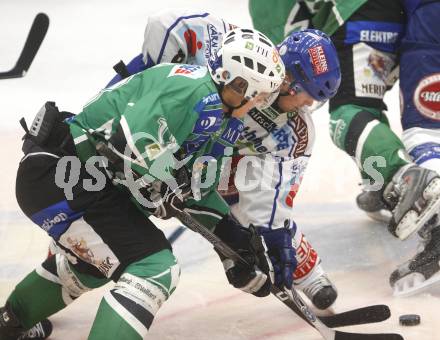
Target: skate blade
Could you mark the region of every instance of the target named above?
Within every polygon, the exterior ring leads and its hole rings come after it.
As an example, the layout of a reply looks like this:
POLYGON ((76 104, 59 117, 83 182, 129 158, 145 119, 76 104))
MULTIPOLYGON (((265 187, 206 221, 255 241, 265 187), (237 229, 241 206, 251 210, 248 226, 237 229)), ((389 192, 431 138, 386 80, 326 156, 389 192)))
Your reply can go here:
POLYGON ((440 208, 440 179, 436 179, 432 180, 430 184, 425 189, 423 193, 424 198, 430 199, 427 205, 420 215, 415 211, 413 210, 408 211, 403 217, 400 222, 397 226, 396 230, 396 234, 400 240, 404 240, 424 226, 440 208))
POLYGON ((378 222, 380 222, 388 224, 390 221, 392 217, 391 212, 387 210, 383 209, 378 211, 372 212, 366 212, 367 215, 372 219, 378 222))
POLYGON ((417 273, 417 276, 411 275, 408 277, 403 278, 395 283, 393 291, 393 297, 407 297, 415 295, 427 291, 435 286, 435 285, 440 284, 440 273, 437 273, 427 280, 424 280, 423 275, 417 273))

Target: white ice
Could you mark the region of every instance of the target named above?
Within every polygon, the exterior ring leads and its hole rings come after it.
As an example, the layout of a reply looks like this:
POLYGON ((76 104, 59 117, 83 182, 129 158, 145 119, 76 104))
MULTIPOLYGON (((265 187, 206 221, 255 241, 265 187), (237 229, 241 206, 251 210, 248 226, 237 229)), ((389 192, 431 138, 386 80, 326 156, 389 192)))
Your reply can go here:
MULTIPOLYGON (((47 236, 27 219, 19 209, 14 196, 15 171, 21 154, 20 145, 21 130, 18 125, 18 119, 23 116, 29 121, 46 100, 55 100, 61 109, 77 112, 113 75, 112 65, 121 59, 127 61, 140 52, 147 17, 158 10, 173 7, 202 9, 213 13, 241 26, 251 25, 245 0, 163 0, 159 2, 134 0, 121 1, 111 0, 1 0, 0 5, 0 71, 7 70, 12 67, 17 59, 34 16, 41 10, 49 15, 51 22, 47 36, 26 78, 0 81, 1 124, 0 129, 0 306, 20 280, 44 259, 48 242, 47 236)), ((317 131, 317 141, 312 159, 295 207, 297 221, 320 254, 324 265, 339 291, 339 297, 334 310, 341 311, 366 305, 385 303, 391 307, 392 316, 388 321, 374 325, 352 327, 351 331, 378 332, 399 332, 409 340, 434 340, 439 338, 436 311, 440 310, 440 288, 412 298, 401 299, 393 298, 388 282, 388 276, 395 266, 411 256, 416 248, 415 239, 402 243, 388 234, 385 226, 371 221, 355 207, 354 199, 359 190, 359 178, 354 163, 329 140, 327 107, 314 114, 317 131), (408 313, 421 314, 422 324, 416 327, 404 328, 398 325, 398 315, 408 313)), ((151 339, 291 339, 305 340, 321 339, 320 335, 301 320, 272 296, 260 299, 245 294, 228 286, 220 264, 207 242, 188 230, 175 242, 175 250, 182 266, 181 281, 176 291, 159 312, 151 330, 151 339)), ((63 311, 52 317, 54 332, 50 339, 86 339, 93 317, 106 286, 102 289, 84 295, 63 311)), ((394 89, 386 98, 393 127, 399 131, 398 90, 394 89)), ((178 224, 168 223, 162 227, 168 235, 178 224)))

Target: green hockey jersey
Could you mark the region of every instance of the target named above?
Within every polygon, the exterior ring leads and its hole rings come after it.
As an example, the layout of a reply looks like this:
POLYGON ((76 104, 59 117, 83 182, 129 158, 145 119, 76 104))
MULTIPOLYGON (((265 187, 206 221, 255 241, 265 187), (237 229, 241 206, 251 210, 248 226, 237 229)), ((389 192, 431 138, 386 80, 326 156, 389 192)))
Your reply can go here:
POLYGON ((307 28, 315 28, 323 31, 331 36, 357 9, 364 4, 367 0, 334 0, 330 1, 320 0, 278 0, 274 1, 260 0, 249 0, 249 8, 254 27, 265 34, 276 44, 280 43, 287 35, 294 31, 307 28))
POLYGON ((214 226, 222 216, 228 212, 229 208, 215 190, 220 174, 220 161, 228 147, 232 149, 242 129, 242 122, 237 119, 224 117, 221 99, 206 67, 192 65, 170 64, 162 64, 130 77, 111 88, 102 90, 69 124, 78 156, 83 164, 92 156, 96 155, 95 145, 97 141, 104 141, 117 153, 126 160, 134 171, 142 176, 163 181, 172 177, 177 162, 184 162, 189 170, 196 168, 206 168, 207 162, 216 163, 215 179, 201 189, 201 199, 188 202, 198 220, 208 226, 214 226))

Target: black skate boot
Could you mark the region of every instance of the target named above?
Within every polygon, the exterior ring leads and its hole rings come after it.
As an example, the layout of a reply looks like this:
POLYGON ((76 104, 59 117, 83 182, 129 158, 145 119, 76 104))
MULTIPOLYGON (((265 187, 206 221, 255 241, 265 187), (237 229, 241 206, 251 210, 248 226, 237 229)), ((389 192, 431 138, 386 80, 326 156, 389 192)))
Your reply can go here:
POLYGON ((388 184, 384 192, 384 200, 392 207, 396 201, 391 220, 388 227, 390 232, 395 236, 402 240, 406 239, 415 232, 419 231, 437 212, 440 208, 440 178, 436 172, 418 166, 414 164, 409 164, 399 169, 393 177, 392 181, 388 184))
POLYGON ((51 322, 47 319, 45 319, 36 324, 31 328, 20 335, 17 340, 43 340, 49 337, 52 332, 53 327, 51 322))
POLYGON ((356 202, 359 208, 365 212, 369 217, 376 221, 380 222, 389 223, 391 219, 392 215, 391 210, 387 203, 383 199, 383 190, 373 191, 367 191, 363 190, 356 198, 356 202))
POLYGON ((438 226, 433 229, 429 238, 425 240, 421 251, 416 254, 413 258, 399 266, 390 276, 390 284, 394 291, 394 296, 407 296, 415 294, 430 287, 431 286, 440 281, 440 268, 439 264, 440 258, 440 226, 438 226))
POLYGON ((319 264, 314 273, 309 277, 300 283, 296 283, 295 286, 302 291, 313 304, 317 309, 323 310, 329 308, 335 301, 337 297, 337 291, 335 287, 330 280, 320 265, 319 264))
POLYGON ((0 308, 0 340, 43 340, 49 337, 52 331, 52 325, 50 321, 46 319, 38 323, 33 327, 26 331, 21 325, 18 319, 15 315, 10 308, 8 304, 5 306, 0 308))

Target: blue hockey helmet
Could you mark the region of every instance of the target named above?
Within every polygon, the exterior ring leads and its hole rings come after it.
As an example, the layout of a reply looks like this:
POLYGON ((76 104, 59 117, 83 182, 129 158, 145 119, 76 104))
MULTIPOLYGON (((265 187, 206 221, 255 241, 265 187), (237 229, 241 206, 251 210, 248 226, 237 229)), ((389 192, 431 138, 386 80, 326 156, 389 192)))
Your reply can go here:
POLYGON ((321 31, 312 29, 305 30, 291 33, 284 41, 277 46, 278 49, 287 71, 291 72, 294 79, 290 86, 293 92, 298 92, 298 89, 304 90, 317 101, 324 102, 335 95, 339 87, 341 80, 340 66, 336 50, 331 40, 326 34, 321 31))

